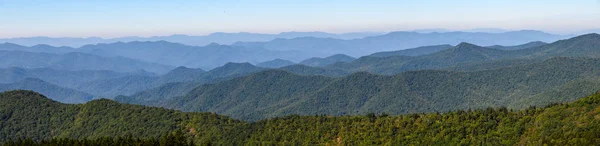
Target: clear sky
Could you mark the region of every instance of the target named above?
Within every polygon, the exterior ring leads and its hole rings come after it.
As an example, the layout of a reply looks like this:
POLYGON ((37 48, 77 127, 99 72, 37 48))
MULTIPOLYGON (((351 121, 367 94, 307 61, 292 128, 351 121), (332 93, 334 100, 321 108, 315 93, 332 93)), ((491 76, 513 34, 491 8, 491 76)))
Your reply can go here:
POLYGON ((88 37, 93 36, 108 37, 131 36, 146 36, 180 34, 200 35, 216 32, 243 32, 276 33, 286 31, 323 31, 336 33, 366 31, 387 32, 391 31, 436 28, 443 28, 455 30, 478 28, 527 29, 542 30, 557 33, 565 33, 588 29, 600 29, 600 0, 431 0, 192 0, 48 0, 0 0, 0 38, 13 37, 42 36, 65 37, 88 37))

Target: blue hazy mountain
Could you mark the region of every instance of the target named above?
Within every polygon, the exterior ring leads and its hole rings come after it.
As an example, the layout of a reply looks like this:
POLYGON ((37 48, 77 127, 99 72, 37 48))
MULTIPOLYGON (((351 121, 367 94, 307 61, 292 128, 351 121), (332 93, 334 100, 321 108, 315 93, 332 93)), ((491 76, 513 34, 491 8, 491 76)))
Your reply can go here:
POLYGON ((291 65, 293 65, 296 63, 287 60, 279 59, 274 59, 274 60, 263 62, 256 64, 256 66, 268 68, 278 68, 291 65))
POLYGON ((442 50, 448 49, 454 47, 451 45, 436 45, 432 46, 426 46, 408 49, 403 50, 391 51, 380 52, 374 53, 368 56, 378 57, 382 57, 399 56, 416 56, 425 55, 441 51, 442 50))
POLYGON ((42 93, 54 100, 65 103, 83 103, 91 100, 95 97, 93 95, 83 92, 67 88, 52 84, 36 78, 26 78, 18 82, 10 83, 0 84, 0 92, 20 89, 25 90, 33 90, 37 92, 42 93))
POLYGON ((0 68, 0 83, 10 83, 19 81, 28 78, 35 78, 43 80, 48 82, 54 84, 70 88, 74 88, 81 84, 81 83, 98 80, 102 80, 118 78, 132 75, 136 75, 157 76, 151 73, 137 72, 127 73, 104 70, 84 70, 76 71, 60 70, 49 68, 41 68, 29 69, 14 67, 8 68, 0 68))
POLYGON ((63 54, 17 51, 0 51, 0 67, 3 68, 11 67, 30 68, 51 68, 59 70, 108 70, 120 72, 132 72, 142 70, 158 73, 164 73, 174 68, 174 67, 155 63, 151 63, 129 58, 119 56, 109 57, 104 57, 90 54, 75 52, 63 54))
POLYGON ((357 59, 343 54, 338 54, 327 57, 323 58, 315 57, 304 60, 299 63, 304 65, 316 67, 323 67, 332 64, 340 62, 350 62, 357 59))
MULTIPOLYGON (((313 53, 297 51, 274 51, 257 48, 251 48, 236 46, 221 45, 216 43, 212 43, 205 46, 192 46, 164 41, 146 42, 134 41, 125 43, 121 42, 105 44, 86 45, 78 48, 64 47, 56 47, 45 45, 37 45, 33 47, 29 47, 8 43, 0 44, 0 51, 4 50, 9 51, 25 51, 37 53, 45 53, 61 55, 72 54, 79 52, 107 58, 128 58, 147 62, 172 66, 184 66, 192 68, 196 68, 211 69, 225 64, 229 62, 246 62, 257 63, 281 58, 286 60, 299 61, 312 57, 313 53)), ((161 73, 167 72, 164 69, 161 73)))
POLYGON ((124 43, 121 42, 108 44, 88 45, 78 48, 77 51, 109 57, 120 56, 141 60, 149 62, 158 63, 174 66, 184 66, 192 68, 196 68, 211 69, 225 64, 229 62, 246 62, 257 63, 280 58, 288 60, 297 61, 310 57, 312 55, 308 52, 294 51, 274 51, 257 48, 251 48, 236 46, 221 45, 216 43, 212 43, 205 46, 191 46, 163 41, 151 42, 141 42, 136 41, 132 42, 124 43))
POLYGON ((362 38, 362 39, 345 40, 330 38, 324 38, 306 37, 290 39, 277 39, 267 42, 239 42, 232 45, 252 48, 262 48, 270 50, 285 51, 300 51, 313 53, 315 57, 323 57, 336 54, 345 54, 356 57, 384 51, 389 51, 400 50, 424 46, 448 44, 452 45, 456 45, 462 42, 467 42, 481 46, 502 45, 509 46, 522 44, 534 41, 552 42, 561 39, 568 38, 569 36, 556 35, 538 31, 526 30, 520 31, 513 31, 501 33, 459 32, 429 33, 407 32, 392 32, 387 34, 362 38))
POLYGON ((354 61, 346 63, 338 63, 327 66, 326 68, 344 70, 348 72, 366 71, 371 73, 380 74, 387 74, 391 75, 407 71, 458 68, 475 65, 481 67, 488 68, 480 65, 486 64, 490 66, 497 67, 509 66, 514 63, 523 64, 532 63, 554 57, 577 57, 600 58, 600 50, 597 49, 600 44, 600 34, 587 34, 568 39, 562 40, 547 44, 536 42, 521 45, 506 47, 503 49, 484 47, 469 43, 461 43, 455 47, 436 52, 431 54, 419 56, 400 56, 378 57, 368 56, 362 57, 354 61), (497 63, 493 65, 487 63, 497 63))
POLYGON ((369 32, 361 32, 337 34, 322 32, 284 32, 277 34, 272 34, 250 33, 245 32, 235 33, 216 32, 208 35, 200 36, 178 34, 166 36, 140 37, 135 36, 114 38, 107 39, 96 37, 83 38, 65 37, 56 38, 50 37, 41 37, 6 38, 0 39, 0 43, 7 42, 27 46, 33 46, 39 44, 45 44, 55 46, 63 46, 78 47, 90 44, 123 42, 140 41, 167 41, 189 45, 202 46, 212 43, 227 44, 231 44, 240 41, 249 41, 253 42, 258 41, 269 41, 278 38, 314 37, 323 38, 352 39, 365 38, 363 37, 378 35, 383 33, 369 32))
MULTIPOLYGON (((213 43, 203 46, 193 46, 163 41, 139 41, 86 45, 78 48, 62 47, 54 47, 47 45, 39 45, 32 47, 25 47, 12 44, 0 44, 0 50, 13 50, 62 54, 70 52, 81 52, 106 57, 123 57, 172 66, 184 66, 192 68, 200 68, 208 70, 223 65, 228 62, 249 62, 255 64, 276 59, 288 60, 294 62, 299 62, 312 57, 325 57, 337 54, 345 54, 353 57, 357 57, 384 51, 392 51, 431 45, 444 44, 456 45, 461 42, 468 42, 482 46, 498 45, 509 46, 535 41, 551 42, 564 37, 537 31, 512 31, 514 32, 496 33, 449 32, 441 33, 393 32, 387 34, 355 39, 346 40, 329 37, 327 33, 315 32, 291 32, 277 34, 284 37, 265 42, 239 42, 232 45, 224 45, 213 43), (320 37, 295 37, 304 35, 320 37)), ((217 37, 226 37, 232 35, 228 33, 216 33, 208 36, 217 37)), ((247 33, 236 33, 235 36, 255 36, 255 34, 247 33)), ((189 36, 177 35, 170 37, 187 38, 189 36)), ((129 40, 136 40, 136 37, 128 37, 129 40)))

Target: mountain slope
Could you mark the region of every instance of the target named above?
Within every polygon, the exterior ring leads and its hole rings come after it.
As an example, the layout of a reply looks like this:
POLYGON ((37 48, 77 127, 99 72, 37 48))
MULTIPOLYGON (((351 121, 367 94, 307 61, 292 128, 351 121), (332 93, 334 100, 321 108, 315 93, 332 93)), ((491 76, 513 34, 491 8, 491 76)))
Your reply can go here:
POLYGON ((270 68, 278 68, 291 65, 293 65, 296 63, 287 60, 277 59, 273 60, 264 62, 262 62, 255 65, 259 67, 270 68))
POLYGON ((425 55, 441 51, 447 49, 454 47, 451 45, 437 45, 433 46, 426 46, 408 49, 395 51, 381 52, 374 53, 368 56, 378 57, 382 57, 399 56, 418 56, 425 55))
POLYGON ((372 73, 391 75, 407 71, 448 68, 455 66, 470 65, 468 64, 476 63, 489 62, 502 59, 517 58, 521 54, 516 54, 506 51, 482 47, 467 43, 462 43, 452 48, 446 49, 432 54, 412 57, 408 56, 375 57, 369 56, 362 57, 355 61, 346 63, 340 63, 327 66, 326 68, 344 70, 349 72, 364 71, 372 73))
MULTIPOLYGON (((65 138, 74 140, 89 139, 97 139, 101 137, 110 137, 114 139, 124 136, 132 138, 155 138, 177 131, 181 137, 173 137, 170 142, 188 143, 191 138, 196 145, 438 145, 477 145, 482 143, 496 145, 594 145, 600 142, 600 132, 598 115, 600 111, 600 92, 571 103, 549 105, 544 108, 529 108, 519 111, 510 111, 505 108, 490 108, 478 110, 456 111, 444 113, 416 114, 393 116, 385 114, 368 114, 364 116, 299 116, 295 115, 248 123, 208 113, 186 113, 164 109, 122 104, 107 100, 98 100, 76 105, 63 104, 50 100, 39 94, 28 91, 12 91, 0 94, 0 118, 0 142, 22 138, 30 138, 34 140, 47 140, 45 144, 66 145, 57 138, 65 138)), ((110 143, 117 145, 111 139, 102 138, 95 141, 104 145, 110 143)), ((20 141, 16 145, 31 145, 36 142, 20 141)), ((139 143, 140 139, 121 144, 139 143)), ((85 145, 91 145, 93 141, 85 141, 85 145)))
POLYGON ((520 45, 512 46, 499 46, 501 45, 488 46, 488 48, 493 48, 503 50, 518 50, 532 48, 541 46, 549 44, 544 42, 539 41, 535 41, 533 42, 532 42, 520 45))
POLYGON ((325 58, 321 58, 315 57, 304 60, 299 63, 304 65, 316 67, 321 67, 325 66, 339 62, 350 62, 354 60, 355 60, 355 58, 342 54, 337 54, 325 58))
POLYGON ((579 36, 564 40, 557 41, 548 45, 541 46, 531 49, 522 50, 518 53, 529 53, 531 57, 536 57, 547 58, 559 56, 564 57, 579 57, 600 58, 600 34, 593 33, 579 36))
POLYGON ((37 140, 52 138, 67 138, 80 139, 85 138, 116 137, 129 136, 136 137, 157 138, 163 134, 169 133, 173 131, 193 130, 198 139, 211 138, 225 139, 219 135, 233 130, 224 125, 237 125, 241 122, 229 118, 207 113, 184 113, 176 111, 159 108, 153 108, 122 104, 112 101, 104 99, 91 101, 85 104, 63 104, 48 99, 42 95, 29 91, 11 91, 0 94, 0 114, 4 119, 0 121, 1 125, 0 140, 4 142, 9 139, 26 138, 31 138, 37 140))
MULTIPOLYGON (((278 116, 293 114, 310 115, 319 114, 338 115, 375 113, 384 112, 394 114, 457 110, 464 109, 482 108, 490 106, 527 107, 535 104, 515 102, 520 99, 531 98, 539 94, 544 94, 567 84, 581 80, 590 80, 597 77, 600 72, 600 61, 596 59, 562 58, 554 58, 543 62, 505 68, 470 72, 424 71, 407 72, 392 76, 375 75, 362 72, 339 78, 331 78, 316 76, 299 76, 288 72, 272 70, 266 71, 227 81, 197 87, 183 97, 177 97, 167 101, 151 103, 156 105, 188 111, 208 111, 248 120, 256 120, 278 116)), ((574 100, 566 98, 558 99, 544 99, 548 102, 564 102, 574 100)), ((581 92, 570 92, 563 96, 574 97, 583 96, 581 92)), ((590 89, 600 88, 594 86, 590 89)))

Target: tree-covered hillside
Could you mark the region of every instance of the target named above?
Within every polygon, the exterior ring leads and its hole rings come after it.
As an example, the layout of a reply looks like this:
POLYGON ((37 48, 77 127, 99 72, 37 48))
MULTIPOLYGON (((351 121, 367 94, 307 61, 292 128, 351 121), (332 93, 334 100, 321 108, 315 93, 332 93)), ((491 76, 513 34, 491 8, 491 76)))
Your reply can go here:
POLYGON ((0 94, 0 119, 0 142, 9 145, 33 145, 42 140, 43 145, 61 145, 77 143, 88 143, 85 145, 100 145, 109 143, 123 145, 154 144, 163 144, 167 142, 183 144, 192 143, 198 145, 483 145, 595 145, 600 143, 600 92, 567 104, 554 104, 541 108, 531 108, 515 111, 504 108, 491 108, 475 110, 461 110, 441 113, 397 115, 377 114, 367 114, 363 116, 300 116, 294 115, 264 120, 251 123, 235 120, 225 117, 207 113, 187 113, 170 110, 117 103, 109 100, 96 100, 85 104, 71 105, 52 101, 39 94, 29 91, 13 91, 0 94), (9 140, 32 139, 14 143, 9 140))
POLYGON ((580 97, 600 89, 600 60, 596 59, 574 58, 555 58, 536 63, 497 69, 466 72, 438 71, 429 70, 406 72, 391 76, 378 75, 361 72, 338 78, 318 76, 303 76, 280 70, 270 70, 257 73, 227 81, 198 86, 185 95, 164 100, 160 98, 150 98, 158 100, 146 100, 142 95, 131 98, 123 97, 120 101, 192 111, 213 112, 245 120, 257 120, 294 114, 307 115, 323 114, 332 115, 360 115, 368 113, 386 113, 395 114, 429 112, 435 112, 504 106, 514 109, 548 104, 554 102, 566 102, 576 100, 572 97, 580 97), (549 98, 550 93, 559 93, 549 98), (579 90, 560 90, 575 88, 579 90))
POLYGON ((86 138, 91 139, 103 137, 123 137, 127 136, 149 138, 157 138, 172 131, 187 131, 186 135, 193 136, 198 139, 203 139, 207 140, 216 139, 224 140, 228 137, 217 137, 222 136, 234 137, 236 135, 230 134, 223 134, 245 124, 240 121, 218 115, 207 113, 186 113, 160 108, 156 108, 133 105, 120 104, 114 101, 104 99, 91 101, 85 104, 65 104, 50 100, 44 96, 34 92, 28 91, 11 91, 0 94, 0 119, 0 141, 23 139, 30 138, 34 140, 38 140, 54 138, 70 138, 81 139, 86 138))

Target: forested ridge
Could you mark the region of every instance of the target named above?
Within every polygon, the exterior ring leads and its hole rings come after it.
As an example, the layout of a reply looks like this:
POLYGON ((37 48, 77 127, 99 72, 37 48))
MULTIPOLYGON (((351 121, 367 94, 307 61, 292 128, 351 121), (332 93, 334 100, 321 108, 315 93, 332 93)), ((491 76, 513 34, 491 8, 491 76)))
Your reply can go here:
POLYGON ((128 145, 157 145, 176 142, 180 144, 213 145, 478 145, 482 144, 497 145, 594 145, 600 143, 600 92, 580 99, 572 103, 552 104, 542 108, 532 107, 516 111, 505 108, 492 108, 473 110, 461 110, 442 113, 412 114, 403 115, 369 114, 361 116, 329 116, 325 115, 307 116, 292 115, 253 122, 246 122, 208 113, 187 113, 158 108, 121 104, 105 99, 92 101, 85 104, 63 104, 48 99, 42 95, 29 91, 11 91, 0 94, 0 114, 1 122, 0 141, 6 145, 33 144, 56 145, 82 143, 89 145, 97 145, 109 143, 128 145))
POLYGON ((119 102, 123 102, 157 106, 193 112, 213 112, 239 119, 253 121, 295 114, 304 115, 324 114, 337 116, 344 115, 363 115, 369 113, 405 114, 427 112, 439 112, 503 106, 513 109, 521 109, 531 106, 541 106, 556 102, 570 102, 579 97, 591 94, 600 88, 600 59, 558 57, 534 63, 496 69, 466 72, 442 71, 430 70, 406 72, 391 76, 373 74, 361 72, 338 78, 310 75, 300 75, 280 70, 269 70, 226 81, 198 86, 182 96, 165 99, 157 98, 148 99, 168 90, 153 92, 131 98, 127 97, 116 98, 119 102))

